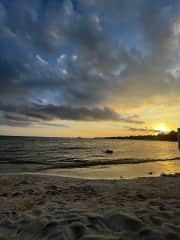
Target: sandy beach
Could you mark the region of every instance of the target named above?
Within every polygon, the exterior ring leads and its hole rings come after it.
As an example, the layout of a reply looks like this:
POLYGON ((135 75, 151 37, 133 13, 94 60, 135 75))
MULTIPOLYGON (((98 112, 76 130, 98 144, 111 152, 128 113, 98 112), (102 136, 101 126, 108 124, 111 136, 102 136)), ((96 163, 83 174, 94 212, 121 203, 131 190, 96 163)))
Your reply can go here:
POLYGON ((0 240, 32 240, 81 239, 157 239, 168 239, 166 240, 180 239, 180 175, 177 174, 172 176, 164 176, 153 178, 142 178, 131 180, 89 180, 58 177, 54 176, 32 175, 9 175, 0 177, 0 240))

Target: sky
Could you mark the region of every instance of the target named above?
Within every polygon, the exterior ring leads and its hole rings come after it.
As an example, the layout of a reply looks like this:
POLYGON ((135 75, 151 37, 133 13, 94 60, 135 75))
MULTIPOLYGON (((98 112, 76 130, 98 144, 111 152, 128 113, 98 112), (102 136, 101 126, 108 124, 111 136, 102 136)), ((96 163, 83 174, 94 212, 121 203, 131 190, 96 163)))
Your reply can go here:
POLYGON ((174 130, 180 126, 180 0, 174 0, 80 0, 0 0, 0 134, 5 135, 77 137, 120 136, 146 134, 174 130))

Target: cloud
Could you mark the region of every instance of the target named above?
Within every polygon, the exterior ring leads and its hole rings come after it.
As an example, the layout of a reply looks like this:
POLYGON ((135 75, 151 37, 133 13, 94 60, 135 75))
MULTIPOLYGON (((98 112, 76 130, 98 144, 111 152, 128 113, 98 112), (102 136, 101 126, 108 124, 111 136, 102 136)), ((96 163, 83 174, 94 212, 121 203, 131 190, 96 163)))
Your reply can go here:
MULTIPOLYGON (((156 0, 156 2, 140 0, 114 0, 110 1, 100 0, 89 1, 85 0, 74 1, 68 0, 61 1, 39 0, 30 1, 26 0, 22 2, 15 0, 11 3, 1 0, 0 5, 0 107, 4 115, 14 113, 23 114, 28 117, 43 119, 47 121, 52 118, 80 120, 112 120, 136 122, 136 118, 132 119, 122 112, 116 113, 109 107, 115 105, 134 108, 159 97, 161 101, 173 98, 179 99, 180 82, 179 65, 179 55, 180 19, 179 15, 180 5, 179 0, 169 1, 156 0), (32 106, 31 103, 37 99, 46 99, 46 106, 32 106), (16 106, 16 110, 11 106, 16 106), (6 103, 6 109, 3 108, 6 103)), ((20 118, 16 122, 23 122, 20 118)), ((30 119, 28 123, 34 120, 30 119)))
POLYGON ((38 55, 36 55, 37 62, 42 65, 47 65, 48 63, 48 62, 38 55))
POLYGON ((151 133, 149 132, 154 133, 162 133, 162 131, 154 129, 145 128, 141 128, 129 127, 128 130, 134 132, 142 132, 151 133))
MULTIPOLYGON (((89 108, 83 107, 75 108, 68 106, 60 106, 49 104, 48 105, 44 104, 32 104, 28 106, 20 105, 22 106, 6 105, 1 105, 0 110, 2 114, 4 120, 8 121, 9 125, 14 125, 19 122, 25 125, 29 125, 32 123, 41 124, 51 124, 51 123, 45 123, 54 120, 63 120, 86 121, 118 121, 130 123, 140 124, 145 123, 134 116, 123 116, 113 110, 109 108, 89 108)), ((53 126, 54 123, 52 122, 53 126)))

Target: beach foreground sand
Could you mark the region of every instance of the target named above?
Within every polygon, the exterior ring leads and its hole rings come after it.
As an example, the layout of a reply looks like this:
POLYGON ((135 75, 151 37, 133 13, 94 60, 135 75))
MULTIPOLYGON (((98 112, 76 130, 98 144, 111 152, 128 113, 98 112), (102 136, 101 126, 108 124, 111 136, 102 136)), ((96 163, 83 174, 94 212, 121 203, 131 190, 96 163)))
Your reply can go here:
POLYGON ((27 175, 19 175, 14 176, 0 176, 0 240, 9 240, 13 239, 22 240, 37 240, 84 239, 88 240, 93 239, 134 239, 158 239, 156 240, 166 239, 171 240, 176 239, 180 239, 180 175, 152 178, 146 178, 131 180, 101 180, 97 181, 83 180, 51 176, 27 175))

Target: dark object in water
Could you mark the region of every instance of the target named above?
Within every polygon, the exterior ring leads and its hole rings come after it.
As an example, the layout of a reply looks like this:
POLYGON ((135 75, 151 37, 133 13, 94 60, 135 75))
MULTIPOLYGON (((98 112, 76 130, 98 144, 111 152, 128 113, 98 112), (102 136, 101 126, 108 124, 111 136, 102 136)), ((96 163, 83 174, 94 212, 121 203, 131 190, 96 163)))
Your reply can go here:
POLYGON ((111 150, 107 149, 105 152, 105 153, 110 154, 114 153, 113 152, 113 150, 111 150))

